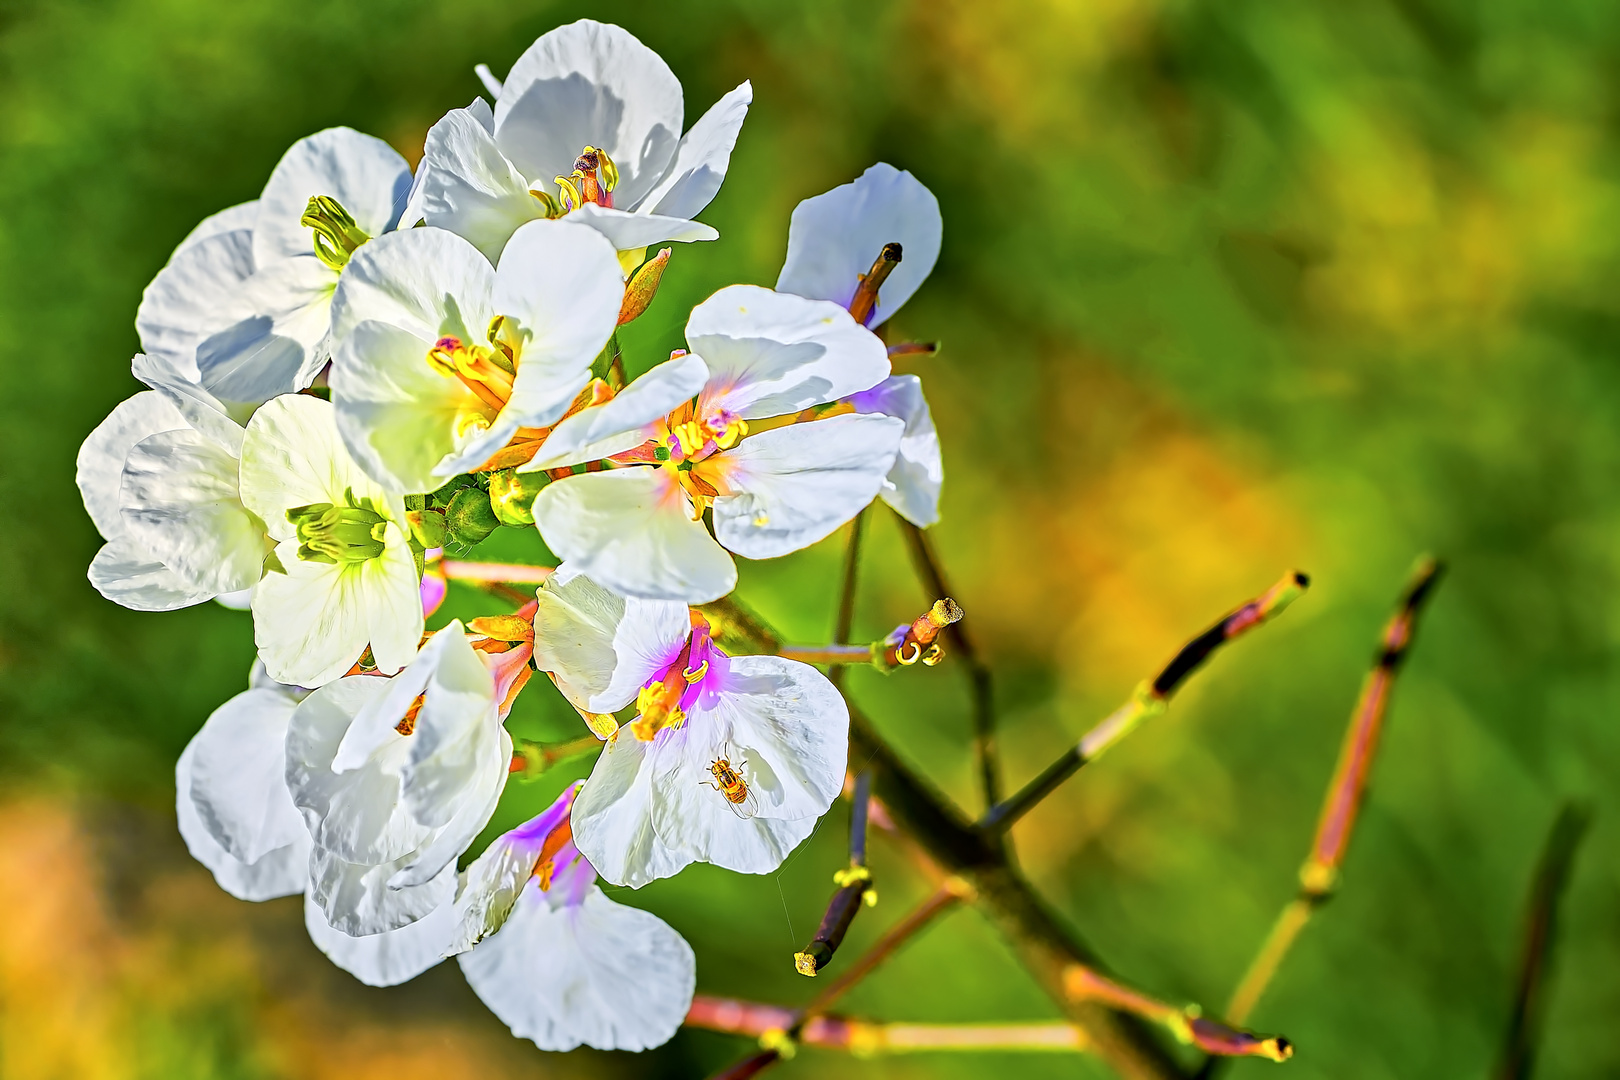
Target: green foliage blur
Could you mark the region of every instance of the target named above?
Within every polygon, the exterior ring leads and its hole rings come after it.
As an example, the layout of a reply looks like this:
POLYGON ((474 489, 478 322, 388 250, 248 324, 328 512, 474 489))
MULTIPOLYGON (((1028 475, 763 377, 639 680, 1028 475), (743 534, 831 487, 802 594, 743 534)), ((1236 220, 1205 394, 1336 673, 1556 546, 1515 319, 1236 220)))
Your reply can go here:
MULTIPOLYGON (((414 160, 431 122, 481 92, 472 65, 503 71, 539 33, 583 15, 621 23, 663 55, 685 83, 687 122, 745 77, 757 95, 723 191, 706 215, 723 239, 677 248, 659 300, 627 336, 633 371, 677 348, 686 309, 724 283, 775 281, 792 206, 882 160, 913 171, 940 196, 947 238, 934 278, 894 322, 896 339, 941 340, 941 354, 900 368, 922 373, 946 451, 947 485, 936 539, 973 631, 995 661, 1007 784, 1030 778, 1195 632, 1296 565, 1316 584, 1286 616, 1218 657, 1171 708, 1025 819, 1014 834, 1028 874, 1117 972, 1143 989, 1217 1013, 1294 884, 1343 728, 1384 618, 1415 555, 1432 550, 1452 567, 1418 636, 1338 895, 1309 928, 1250 1022, 1298 1044, 1291 1063, 1238 1062, 1230 1076, 1485 1077, 1503 1040, 1530 872, 1561 799, 1588 798, 1597 812, 1569 892, 1540 1065, 1548 1077, 1620 1073, 1618 911, 1620 579, 1620 6, 1594 2, 1394 0, 1300 6, 1255 0, 819 0, 665 0, 661 3, 6 0, 0 12, 0 900, 61 917, 0 930, 0 1074, 11 1077, 697 1076, 744 1055, 743 1040, 686 1031, 657 1053, 546 1055, 506 1034, 447 964, 401 989, 369 991, 325 963, 303 936, 297 899, 247 906, 222 895, 172 835, 173 761, 210 711, 242 686, 253 652, 249 619, 213 605, 153 616, 103 602, 83 578, 98 541, 72 482, 78 443, 136 384, 128 373, 139 293, 197 219, 255 194, 296 138, 341 123, 384 137, 414 160)), ((694 943, 700 991, 796 1005, 817 989, 792 971, 844 860, 841 805, 779 874, 746 878, 702 867, 620 899, 657 911, 694 943)), ((995 1021, 1057 1016, 979 915, 956 911, 846 999, 846 1012, 881 1020, 995 1021)), ((949 660, 936 669, 853 674, 848 686, 908 758, 975 814, 965 677, 949 660)), ((744 567, 740 596, 799 642, 826 640, 842 547, 838 536, 803 554, 744 567)), ((807 1049, 781 1076, 1103 1075, 1096 1063, 1062 1055, 922 1055, 865 1062, 807 1049)), ((924 606, 891 515, 878 507, 864 561, 856 633, 874 638, 924 606)), ((882 903, 856 923, 849 957, 925 892, 901 854, 879 842, 873 855, 882 903)), ((491 830, 521 821, 589 766, 582 761, 510 790, 491 830)), ((542 682, 525 694, 517 734, 567 738, 578 726, 542 682)), ((538 539, 507 531, 500 552, 540 560, 538 539)), ((477 614, 489 601, 458 588, 450 611, 477 614)))

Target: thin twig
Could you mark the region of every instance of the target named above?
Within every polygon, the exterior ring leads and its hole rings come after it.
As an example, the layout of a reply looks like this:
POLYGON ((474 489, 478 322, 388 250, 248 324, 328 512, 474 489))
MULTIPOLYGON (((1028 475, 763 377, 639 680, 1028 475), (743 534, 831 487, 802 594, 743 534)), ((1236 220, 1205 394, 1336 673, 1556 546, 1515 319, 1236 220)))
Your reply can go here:
MULTIPOLYGON (((926 1024, 869 1022, 838 1015, 822 1015, 807 1020, 796 1041, 803 1046, 850 1051, 858 1057, 930 1051, 988 1051, 1077 1052, 1090 1048, 1083 1031, 1069 1022, 981 1024, 926 1024)), ((793 1022, 794 1010, 777 1006, 697 995, 684 1022, 684 1026, 757 1039, 773 1031, 783 1031, 793 1022)))
POLYGON ((1550 831, 1541 854, 1531 887, 1514 998, 1503 1053, 1495 1073, 1496 1080, 1526 1080, 1531 1074, 1545 1010, 1549 981, 1553 966, 1560 907, 1573 867, 1574 859, 1590 823, 1591 810, 1581 803, 1565 802, 1550 831))
MULTIPOLYGON (((1001 802, 1000 768, 996 741, 992 672, 961 623, 951 633, 968 671, 972 688, 974 749, 979 768, 981 788, 987 809, 1001 802)), ((941 566, 928 535, 920 528, 900 517, 899 522, 912 554, 914 565, 935 600, 959 595, 947 586, 941 566)))
POLYGON ((517 740, 509 771, 514 774, 522 774, 520 778, 529 779, 536 777, 559 762, 600 749, 603 741, 593 734, 561 743, 542 743, 527 739, 517 740))
POLYGON ((1243 1024, 1263 994, 1292 945, 1317 908, 1332 895, 1366 789, 1369 772, 1375 756, 1395 678, 1412 642, 1416 621, 1441 572, 1440 564, 1427 557, 1419 561, 1396 611, 1382 634, 1378 655, 1354 709, 1319 818, 1311 850, 1299 873, 1301 891, 1283 910, 1237 988, 1225 1012, 1229 1021, 1243 1024))
POLYGON ((842 943, 855 916, 861 908, 875 905, 877 896, 866 860, 868 809, 870 794, 870 774, 863 771, 856 779, 851 800, 851 824, 849 866, 835 874, 834 881, 838 887, 811 942, 794 956, 795 968, 803 975, 814 977, 829 963, 842 943))
POLYGON ((1139 685, 1126 703, 1092 728, 1078 742, 1027 785, 1004 802, 992 807, 980 822, 980 828, 991 833, 1003 833, 1089 761, 1095 760, 1142 722, 1163 712, 1175 691, 1215 650, 1280 613, 1309 586, 1308 576, 1294 570, 1259 597, 1237 609, 1183 647, 1157 676, 1139 685))
MULTIPOLYGON (((836 667, 846 665, 870 665, 873 660, 872 648, 867 645, 834 644, 813 646, 783 645, 777 655, 804 663, 826 665, 836 667)), ((834 672, 828 672, 829 681, 839 682, 834 677, 834 672)))
POLYGON ((933 921, 937 917, 955 904, 974 895, 972 886, 961 877, 951 876, 931 895, 893 926, 846 970, 801 1010, 799 1019, 789 1031, 793 1033, 808 1019, 826 1012, 833 1004, 933 921))
POLYGON ((1065 987, 1074 1001, 1095 1001, 1165 1026, 1181 1043, 1195 1046, 1209 1054, 1234 1057, 1260 1057, 1279 1062, 1292 1057, 1293 1049, 1289 1041, 1278 1036, 1261 1036, 1204 1018, 1196 1006, 1177 1007, 1106 977, 1081 964, 1073 964, 1065 971, 1065 987))

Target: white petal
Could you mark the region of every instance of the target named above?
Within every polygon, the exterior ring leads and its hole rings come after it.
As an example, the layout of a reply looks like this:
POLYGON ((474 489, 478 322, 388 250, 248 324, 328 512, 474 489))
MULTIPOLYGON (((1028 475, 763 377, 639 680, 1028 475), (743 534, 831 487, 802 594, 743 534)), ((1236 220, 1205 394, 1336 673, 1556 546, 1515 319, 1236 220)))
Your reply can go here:
POLYGON ((582 574, 559 573, 551 575, 538 592, 535 618, 534 658, 537 669, 555 673, 560 691, 589 712, 613 713, 633 701, 639 688, 676 658, 691 629, 686 604, 676 601, 624 599, 582 574))
POLYGON ((262 901, 303 891, 308 876, 309 840, 307 833, 293 843, 269 852, 252 864, 245 864, 234 858, 213 839, 198 813, 192 798, 193 747, 188 745, 176 765, 177 811, 179 831, 192 856, 212 872, 217 882, 225 891, 242 900, 262 901))
POLYGON ((498 259, 510 235, 523 223, 545 215, 541 202, 529 193, 530 183, 501 153, 487 127, 471 109, 452 110, 429 130, 424 143, 421 190, 415 198, 427 225, 451 231, 468 240, 493 263, 498 259))
POLYGON ((195 356, 198 345, 207 338, 254 314, 243 305, 239 291, 254 271, 251 227, 217 233, 197 240, 188 239, 144 291, 135 321, 144 351, 164 356, 181 372, 194 380, 198 376, 195 356))
POLYGON ((635 467, 571 476, 543 487, 534 505, 537 525, 550 550, 604 586, 625 596, 697 603, 709 602, 731 591, 736 582, 736 567, 699 521, 691 520, 687 496, 665 468, 635 467))
POLYGON ((128 608, 149 611, 167 611, 203 602, 214 596, 211 592, 188 585, 130 537, 120 537, 104 545, 93 559, 86 576, 103 597, 128 608))
POLYGON ((566 216, 563 220, 587 225, 602 234, 620 251, 632 251, 662 242, 712 241, 719 238, 719 232, 709 225, 674 216, 635 212, 586 204, 566 216))
POLYGON ((186 420, 163 394, 151 390, 138 393, 122 402, 86 437, 78 453, 76 464, 76 479, 87 513, 104 539, 113 540, 125 535, 119 504, 123 468, 128 453, 139 442, 159 432, 187 428, 186 420))
POLYGON ((261 197, 253 237, 256 264, 262 268, 277 259, 309 254, 313 249, 313 230, 299 223, 311 198, 322 194, 338 200, 364 232, 375 238, 395 226, 410 191, 411 173, 408 163, 383 141, 345 127, 330 128, 296 142, 275 167, 261 197))
POLYGON ((566 221, 533 221, 518 229, 503 252, 495 277, 492 302, 499 313, 516 320, 525 336, 510 402, 506 409, 527 425, 546 426, 558 420, 588 379, 590 366, 615 329, 624 291, 616 251, 596 230, 566 221))
POLYGON ((644 429, 651 423, 666 416, 680 404, 695 397, 708 379, 708 368, 698 356, 689 353, 660 364, 643 374, 607 403, 582 410, 557 424, 535 457, 518 471, 534 471, 603 458, 640 445, 647 437, 644 429))
POLYGON ((783 415, 869 388, 890 374, 886 349, 877 337, 855 323, 847 311, 835 305, 747 285, 734 285, 719 291, 692 311, 685 333, 692 350, 704 358, 710 370, 710 382, 699 402, 701 412, 723 408, 746 419, 783 415))
POLYGON ((417 697, 421 696, 437 676, 440 665, 449 649, 471 652, 460 620, 453 620, 424 645, 400 673, 384 683, 384 691, 369 698, 357 712, 342 737, 331 764, 333 772, 342 773, 364 767, 378 750, 399 745, 399 737, 396 728, 417 697))
POLYGON ((204 219, 184 238, 171 255, 171 259, 192 245, 220 234, 237 230, 252 230, 258 213, 258 200, 253 200, 232 206, 217 212, 204 219))
POLYGON ((878 326, 909 299, 930 273, 939 255, 943 225, 936 198, 911 174, 881 163, 872 166, 858 180, 801 202, 791 216, 787 256, 776 286, 777 290, 848 306, 861 277, 869 271, 886 243, 901 242, 903 259, 885 281, 868 326, 878 326))
MULTIPOLYGON (((386 492, 368 479, 345 450, 337 429, 334 408, 330 403, 309 395, 284 395, 265 404, 252 417, 242 442, 241 492, 244 505, 264 522, 271 536, 283 540, 295 538, 296 530, 286 518, 287 509, 323 502, 343 504, 350 489, 356 498, 372 498, 380 511, 399 519, 386 492)), ((280 680, 313 686, 297 678, 280 680)))
POLYGON ((769 656, 733 657, 727 682, 709 710, 694 711, 683 728, 656 741, 652 754, 651 820, 661 842, 694 858, 742 873, 766 873, 776 869, 797 844, 807 837, 841 790, 848 754, 848 711, 843 699, 822 674, 804 664, 769 656), (712 761, 726 757, 749 787, 752 817, 737 816, 720 793, 705 783, 712 761))
POLYGON ((655 214, 681 218, 693 218, 712 201, 724 180, 733 148, 752 101, 752 83, 745 81, 713 105, 682 138, 674 162, 667 175, 641 204, 655 214))
POLYGON ((369 986, 391 986, 406 982, 441 962, 455 924, 453 907, 445 904, 422 919, 395 930, 361 937, 354 937, 333 928, 312 896, 306 894, 304 909, 306 927, 313 942, 332 962, 369 986))
POLYGON ((520 899, 509 922, 497 933, 458 958, 469 983, 483 1002, 518 1036, 531 1039, 543 1050, 563 1051, 584 1044, 600 1049, 643 1050, 662 1044, 674 1035, 689 1009, 695 986, 695 959, 689 944, 653 914, 615 903, 592 885, 581 904, 554 909, 540 897, 535 882, 520 899))
POLYGON ((132 359, 131 365, 134 376, 165 396, 184 418, 189 426, 234 455, 239 455, 243 437, 243 427, 229 413, 225 404, 163 357, 156 355, 136 354, 132 359))
POLYGON ((423 884, 407 887, 392 887, 387 882, 401 867, 401 862, 372 865, 348 863, 317 846, 311 852, 309 863, 310 895, 332 928, 342 933, 358 936, 373 935, 399 929, 426 918, 453 901, 456 877, 454 866, 446 866, 438 876, 423 884))
POLYGON ((356 675, 337 680, 312 693, 292 714, 286 740, 286 784, 317 845, 333 857, 366 866, 402 864, 432 837, 430 831, 399 810, 400 769, 409 752, 408 737, 394 732, 392 745, 375 751, 364 767, 337 774, 331 767, 338 748, 354 717, 386 691, 386 679, 356 675))
POLYGON ((255 589, 251 604, 259 656, 275 680, 315 688, 342 676, 359 659, 368 642, 368 618, 357 572, 337 566, 297 558, 298 542, 290 539, 277 546, 276 555, 287 572, 268 572, 255 589))
POLYGON ((716 458, 722 460, 728 493, 716 499, 713 508, 715 535, 724 546, 747 557, 760 559, 781 556, 819 541, 855 515, 878 494, 895 459, 905 424, 899 419, 883 415, 846 414, 774 429, 749 437, 716 458))
POLYGON ((588 144, 608 151, 621 176, 613 197, 625 206, 635 206, 665 174, 678 146, 684 108, 680 83, 663 60, 623 28, 582 19, 544 34, 518 59, 506 77, 495 103, 496 138, 502 150, 528 177, 544 179, 571 172, 574 160, 588 144))
POLYGON ((891 376, 873 389, 852 396, 849 400, 859 413, 881 413, 903 419, 905 426, 898 453, 881 490, 881 497, 902 516, 920 527, 926 527, 938 521, 938 504, 943 478, 943 467, 938 436, 918 377, 914 375, 891 376))
POLYGON ((404 230, 370 241, 355 252, 342 274, 332 303, 332 335, 339 344, 359 323, 374 319, 406 330, 424 342, 424 351, 442 336, 454 336, 468 342, 484 343, 490 319, 496 314, 489 299, 494 280, 493 266, 472 244, 447 230, 424 227, 404 230))
POLYGON ((194 431, 187 429, 159 433, 144 440, 129 451, 124 470, 121 501, 126 532, 181 578, 197 588, 214 594, 248 589, 260 579, 267 547, 263 525, 243 508, 238 493, 238 463, 235 457, 194 431))
MULTIPOLYGON (((414 886, 447 868, 453 870, 459 858, 488 824, 495 810, 508 775, 512 754, 511 737, 497 723, 492 727, 494 738, 486 728, 479 742, 480 754, 469 773, 468 783, 454 794, 454 814, 446 824, 387 880, 390 887, 414 886)), ((405 790, 408 796, 421 774, 419 770, 405 790)))
POLYGON ((459 379, 438 374, 425 360, 430 343, 386 322, 366 321, 356 327, 338 344, 331 379, 338 427, 348 451, 367 474, 389 490, 405 494, 435 491, 444 481, 437 473, 441 465, 454 461, 460 449, 456 435, 458 417, 478 414, 483 404, 459 379))
POLYGON ((295 392, 310 386, 326 362, 331 299, 339 275, 312 255, 279 260, 260 270, 242 284, 238 302, 252 315, 199 343, 195 354, 201 383, 223 401, 259 404, 279 394, 295 392))
MULTIPOLYGON (((479 63, 474 68, 475 73, 492 97, 498 98, 502 89, 502 81, 496 78, 487 64, 479 63)), ((493 114, 491 114, 491 126, 493 122, 493 114)))
POLYGON ((368 636, 374 660, 380 673, 392 674, 402 669, 415 654, 424 629, 424 619, 419 578, 407 538, 399 527, 391 523, 387 528, 384 554, 361 565, 359 577, 370 627, 368 636))
POLYGON ((677 873, 696 859, 696 854, 671 847, 660 839, 653 826, 653 770, 649 752, 651 746, 622 729, 606 742, 587 781, 576 799, 570 816, 576 845, 605 881, 636 888, 677 873))
POLYGON ((241 611, 250 610, 252 589, 245 589, 215 596, 214 601, 227 609, 241 611))
POLYGON ((277 849, 308 842, 308 829, 287 787, 285 744, 289 721, 298 702, 288 694, 273 689, 250 689, 230 699, 212 714, 187 749, 192 755, 191 796, 195 809, 216 843, 244 865, 254 863, 277 849))

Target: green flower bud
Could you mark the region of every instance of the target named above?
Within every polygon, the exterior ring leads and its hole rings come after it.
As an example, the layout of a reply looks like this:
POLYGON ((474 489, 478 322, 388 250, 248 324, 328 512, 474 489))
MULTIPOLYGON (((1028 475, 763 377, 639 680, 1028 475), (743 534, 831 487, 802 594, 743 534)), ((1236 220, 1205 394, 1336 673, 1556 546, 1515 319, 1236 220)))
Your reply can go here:
POLYGON ((519 474, 512 468, 489 474, 489 500, 496 516, 503 524, 514 526, 531 525, 535 520, 531 507, 537 495, 547 480, 542 473, 519 474))
POLYGON ((447 533, 445 514, 442 510, 417 509, 407 511, 406 517, 414 540, 423 549, 439 548, 444 545, 447 533))
POLYGON ((370 235, 360 228, 355 220, 337 200, 329 196, 319 195, 311 198, 299 223, 314 230, 313 244, 316 255, 327 265, 338 272, 342 270, 355 250, 370 239, 370 235))
POLYGON ((456 492, 445 511, 445 520, 447 531, 447 540, 455 544, 469 546, 479 543, 500 527, 501 522, 494 512, 489 494, 478 487, 467 487, 456 492))

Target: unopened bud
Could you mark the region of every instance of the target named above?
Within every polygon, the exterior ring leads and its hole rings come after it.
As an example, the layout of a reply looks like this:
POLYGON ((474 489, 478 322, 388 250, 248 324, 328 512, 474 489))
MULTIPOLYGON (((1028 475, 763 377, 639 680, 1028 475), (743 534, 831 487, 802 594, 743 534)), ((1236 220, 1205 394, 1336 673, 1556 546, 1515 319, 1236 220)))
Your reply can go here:
POLYGON ((468 487, 457 491, 445 511, 445 518, 448 540, 456 544, 469 546, 479 543, 500 527, 501 522, 492 507, 489 493, 477 487, 468 487))
POLYGON ((413 539, 424 549, 443 547, 446 537, 446 525, 444 512, 436 509, 407 510, 406 517, 413 539))
POLYGON ((635 270, 628 282, 618 318, 618 325, 629 323, 643 314, 654 298, 660 285, 662 276, 672 254, 672 249, 664 248, 653 258, 647 261, 635 270))
POLYGON ((370 239, 370 235, 360 228, 354 219, 336 199, 323 194, 310 198, 299 224, 314 229, 313 244, 316 255, 332 269, 342 271, 355 250, 370 239))
POLYGON ((489 501, 495 515, 501 523, 513 526, 531 525, 535 522, 532 506, 545 480, 539 473, 518 473, 513 469, 505 469, 489 474, 489 501))

